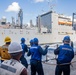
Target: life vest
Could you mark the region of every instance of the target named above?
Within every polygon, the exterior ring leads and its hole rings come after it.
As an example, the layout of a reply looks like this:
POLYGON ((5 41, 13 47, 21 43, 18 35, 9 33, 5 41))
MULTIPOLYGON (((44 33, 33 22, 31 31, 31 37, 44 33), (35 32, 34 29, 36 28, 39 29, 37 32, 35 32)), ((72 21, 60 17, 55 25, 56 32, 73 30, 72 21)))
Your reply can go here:
POLYGON ((9 60, 11 57, 9 53, 8 52, 8 45, 4 45, 0 48, 0 52, 1 60, 9 60))
POLYGON ((20 75, 24 68, 25 68, 19 61, 12 59, 8 60, 5 60, 4 63, 3 61, 0 67, 0 75, 20 75))

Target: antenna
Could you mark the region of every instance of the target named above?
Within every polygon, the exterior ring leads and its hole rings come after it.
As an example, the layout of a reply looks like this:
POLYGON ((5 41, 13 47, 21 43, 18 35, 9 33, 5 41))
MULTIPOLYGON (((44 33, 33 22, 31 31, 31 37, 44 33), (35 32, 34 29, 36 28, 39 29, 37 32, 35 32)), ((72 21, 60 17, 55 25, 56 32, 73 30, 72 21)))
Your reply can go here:
POLYGON ((53 11, 53 9, 56 5, 57 4, 53 4, 50 0, 48 0, 48 5, 51 11, 53 11))

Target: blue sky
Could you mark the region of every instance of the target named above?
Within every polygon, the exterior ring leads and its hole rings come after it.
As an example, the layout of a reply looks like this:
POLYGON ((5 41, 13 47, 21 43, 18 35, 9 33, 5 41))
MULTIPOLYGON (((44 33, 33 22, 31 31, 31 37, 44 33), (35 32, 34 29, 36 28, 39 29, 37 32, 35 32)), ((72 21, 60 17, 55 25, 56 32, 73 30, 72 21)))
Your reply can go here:
POLYGON ((11 17, 13 16, 16 20, 17 18, 17 10, 20 8, 24 9, 23 10, 23 19, 24 17, 23 23, 29 23, 30 19, 32 19, 32 20, 35 25, 36 18, 37 16, 45 12, 47 12, 52 9, 50 8, 53 7, 53 10, 60 14, 64 14, 70 16, 71 16, 73 12, 76 12, 76 0, 1 0, 0 3, 0 20, 4 15, 7 19, 7 20, 11 22, 11 17))

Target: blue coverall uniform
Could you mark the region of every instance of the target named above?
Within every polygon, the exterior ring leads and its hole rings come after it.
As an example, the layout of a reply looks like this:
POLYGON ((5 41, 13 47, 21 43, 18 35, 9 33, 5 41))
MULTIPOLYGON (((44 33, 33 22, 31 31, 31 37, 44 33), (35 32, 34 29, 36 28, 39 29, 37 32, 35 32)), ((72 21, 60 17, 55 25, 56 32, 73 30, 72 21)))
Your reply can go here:
POLYGON ((28 68, 28 64, 26 58, 24 56, 26 51, 27 53, 28 51, 28 49, 26 44, 25 43, 21 43, 21 44, 23 51, 22 55, 20 59, 22 64, 27 68, 28 68))
POLYGON ((31 75, 36 75, 36 71, 38 74, 39 75, 44 75, 42 64, 41 59, 42 59, 42 55, 46 55, 47 53, 47 48, 48 48, 47 46, 45 50, 44 50, 40 47, 42 46, 37 45, 33 45, 32 48, 31 46, 27 55, 30 56, 31 54, 31 61, 30 59, 31 69, 31 75))
POLYGON ((57 62, 58 65, 56 66, 55 75, 61 75, 62 71, 63 73, 63 75, 70 75, 70 64, 71 61, 74 57, 74 52, 72 47, 68 44, 66 44, 59 46, 55 51, 54 49, 54 54, 57 55, 58 55, 57 62), (64 64, 65 65, 60 65, 60 64, 64 64), (65 63, 69 63, 69 64, 65 64, 65 63))

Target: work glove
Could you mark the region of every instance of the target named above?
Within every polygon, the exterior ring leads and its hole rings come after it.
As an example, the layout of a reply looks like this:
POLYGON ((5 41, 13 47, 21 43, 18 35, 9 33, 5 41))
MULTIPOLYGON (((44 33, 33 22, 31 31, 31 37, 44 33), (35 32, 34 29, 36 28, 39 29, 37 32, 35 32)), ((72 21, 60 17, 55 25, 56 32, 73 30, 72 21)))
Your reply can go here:
POLYGON ((50 45, 45 45, 46 50, 49 46, 50 45))

